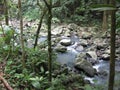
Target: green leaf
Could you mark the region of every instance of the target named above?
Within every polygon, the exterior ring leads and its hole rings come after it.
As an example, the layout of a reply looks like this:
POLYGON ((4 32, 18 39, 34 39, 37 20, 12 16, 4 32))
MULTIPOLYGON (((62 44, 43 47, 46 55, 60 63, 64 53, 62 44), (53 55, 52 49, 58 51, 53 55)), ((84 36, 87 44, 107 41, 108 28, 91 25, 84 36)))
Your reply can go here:
POLYGON ((113 10, 117 10, 117 9, 114 5, 104 4, 96 4, 91 6, 91 10, 104 11, 113 10))
POLYGON ((33 81, 35 82, 32 82, 33 87, 38 88, 36 89, 40 89, 40 83, 37 81, 33 81))

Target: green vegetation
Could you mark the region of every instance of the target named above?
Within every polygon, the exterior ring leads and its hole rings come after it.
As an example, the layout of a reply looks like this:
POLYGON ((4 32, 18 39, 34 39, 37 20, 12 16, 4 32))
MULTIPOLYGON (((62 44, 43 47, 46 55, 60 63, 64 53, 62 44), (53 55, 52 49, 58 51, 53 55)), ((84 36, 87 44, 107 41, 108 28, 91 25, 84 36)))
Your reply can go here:
MULTIPOLYGON (((53 43, 58 44, 57 41, 52 40, 55 38, 60 39, 55 36, 52 37, 51 30, 58 25, 65 24, 73 23, 80 26, 89 27, 95 27, 99 28, 99 31, 103 33, 105 32, 110 33, 109 29, 113 30, 114 32, 111 32, 112 37, 111 41, 111 53, 114 52, 112 57, 112 53, 111 55, 111 60, 113 67, 115 66, 113 61, 115 60, 114 56, 115 56, 115 28, 117 32, 117 34, 120 34, 120 4, 119 0, 117 0, 117 4, 116 6, 112 6, 107 4, 104 4, 104 0, 19 0, 19 4, 17 0, 6 0, 3 2, 0 0, 0 6, 2 2, 6 8, 3 9, 7 12, 3 13, 1 9, 3 7, 0 7, 0 15, 1 15, 0 19, 0 80, 3 84, 0 83, 0 88, 5 89, 5 88, 9 90, 42 90, 102 90, 106 89, 106 86, 93 86, 90 84, 85 82, 84 78, 85 76, 84 74, 80 74, 82 71, 75 73, 77 72, 70 71, 65 65, 64 67, 59 63, 56 61, 57 57, 57 54, 55 50, 55 45, 53 45, 53 43), (101 27, 104 15, 103 14, 104 11, 108 12, 107 13, 106 18, 107 16, 107 21, 106 25, 108 25, 108 27, 106 31, 102 31, 102 27, 101 27), (47 32, 47 40, 38 43, 40 35, 42 31, 46 34, 47 32), (118 6, 117 7, 117 9, 113 16, 111 15, 110 11, 113 12, 114 7, 118 6), (8 86, 6 86, 4 81, 1 77, 4 77, 5 79, 8 84, 8 86), (31 43, 30 41, 31 47, 28 46, 29 42, 29 40, 33 40, 32 41, 31 43), (9 89, 9 87, 13 88, 14 89, 9 89), (111 22, 112 19, 115 22, 111 22)), ((73 26, 72 32, 78 33, 79 29, 76 32, 73 26)), ((115 87, 116 85, 117 87, 120 82, 116 80, 115 87)), ((112 78, 112 81, 114 77, 111 76, 110 79, 112 78)), ((62 28, 66 30, 65 26, 62 28)), ((88 32, 90 30, 84 29, 88 32)), ((112 85, 114 84, 110 82, 111 86, 112 85)), ((88 40, 87 42, 92 42, 88 40)), ((83 34, 85 33, 81 33, 79 34, 83 34)), ((92 31, 95 33, 97 32, 92 31)))

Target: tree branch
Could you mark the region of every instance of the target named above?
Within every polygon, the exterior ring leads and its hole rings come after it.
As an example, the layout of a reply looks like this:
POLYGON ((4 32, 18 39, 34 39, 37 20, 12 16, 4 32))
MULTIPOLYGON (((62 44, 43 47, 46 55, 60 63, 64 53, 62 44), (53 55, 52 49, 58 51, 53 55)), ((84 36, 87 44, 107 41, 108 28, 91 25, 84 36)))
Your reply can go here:
POLYGON ((6 88, 8 89, 6 90, 13 90, 13 89, 3 77, 0 73, 0 79, 3 83, 6 88))
POLYGON ((46 0, 43 0, 47 7, 49 8, 50 6, 46 0))

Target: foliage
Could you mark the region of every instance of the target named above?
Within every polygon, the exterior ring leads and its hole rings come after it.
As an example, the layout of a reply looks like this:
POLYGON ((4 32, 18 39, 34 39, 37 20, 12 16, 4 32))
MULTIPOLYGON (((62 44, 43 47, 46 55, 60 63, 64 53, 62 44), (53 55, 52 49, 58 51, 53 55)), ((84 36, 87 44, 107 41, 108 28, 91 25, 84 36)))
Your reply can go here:
POLYGON ((106 90, 106 87, 102 85, 90 86, 92 85, 86 84, 84 88, 86 90, 106 90))
POLYGON ((0 44, 2 45, 6 44, 9 45, 11 40, 12 40, 12 39, 14 35, 14 30, 8 26, 1 26, 0 29, 0 35, 1 33, 0 40, 0 44))
MULTIPOLYGON (((43 50, 38 50, 37 48, 37 50, 26 48, 26 68, 24 68, 23 70, 21 61, 20 56, 21 56, 20 53, 21 53, 20 48, 19 48, 15 50, 18 50, 13 52, 13 53, 7 62, 5 69, 5 72, 11 77, 6 77, 10 79, 9 80, 13 87, 18 88, 22 87, 25 88, 37 88, 41 89, 46 87, 46 85, 45 87, 46 83, 48 83, 47 78, 48 74, 47 59, 47 51, 43 50)), ((58 64, 55 64, 55 61, 52 63, 56 65, 58 64)), ((53 66, 54 69, 57 66, 53 66)), ((54 59, 56 58, 54 57, 53 57, 54 59)), ((48 85, 50 84, 47 84, 47 86, 48 85)))

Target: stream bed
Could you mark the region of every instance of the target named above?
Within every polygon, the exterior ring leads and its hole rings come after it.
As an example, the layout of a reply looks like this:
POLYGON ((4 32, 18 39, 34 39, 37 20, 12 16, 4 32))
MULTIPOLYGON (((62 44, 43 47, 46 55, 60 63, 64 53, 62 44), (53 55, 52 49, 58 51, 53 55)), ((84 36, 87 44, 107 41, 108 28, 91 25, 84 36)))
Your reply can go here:
MULTIPOLYGON (((80 43, 82 41, 79 41, 83 38, 80 38, 77 36, 73 34, 74 35, 72 35, 69 37, 60 36, 61 40, 64 39, 70 39, 72 43, 71 45, 65 46, 67 49, 67 51, 63 53, 59 52, 55 52, 57 53, 57 60, 60 64, 64 65, 64 64, 71 69, 75 69, 74 67, 74 63, 75 65, 77 55, 83 53, 81 52, 85 52, 86 49, 92 47, 92 44, 90 47, 89 45, 85 47, 81 46, 80 43)), ((105 60, 101 59, 98 58, 98 63, 94 64, 93 67, 94 68, 95 68, 98 74, 93 77, 90 77, 88 76, 86 74, 84 79, 86 80, 89 80, 90 83, 94 85, 104 86, 106 88, 105 90, 107 89, 108 82, 109 72, 109 60, 105 60)), ((115 89, 113 90, 120 90, 120 60, 116 60, 115 67, 115 89)), ((42 42, 46 40, 48 38, 46 37, 42 36, 44 37, 40 37, 39 42, 42 42)), ((61 44, 59 43, 61 42, 57 43, 57 44, 61 44)), ((57 46, 52 47, 54 48, 57 46)))

